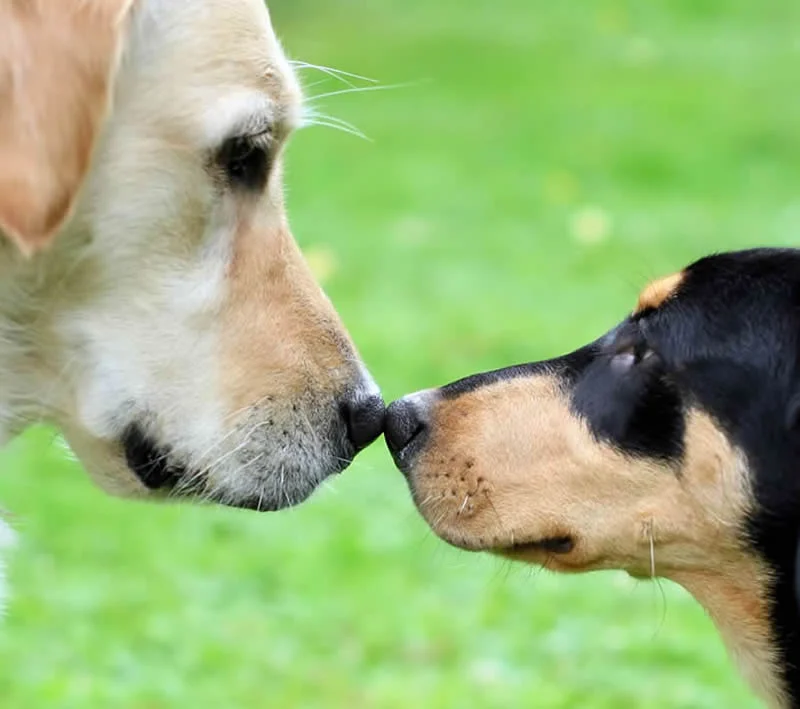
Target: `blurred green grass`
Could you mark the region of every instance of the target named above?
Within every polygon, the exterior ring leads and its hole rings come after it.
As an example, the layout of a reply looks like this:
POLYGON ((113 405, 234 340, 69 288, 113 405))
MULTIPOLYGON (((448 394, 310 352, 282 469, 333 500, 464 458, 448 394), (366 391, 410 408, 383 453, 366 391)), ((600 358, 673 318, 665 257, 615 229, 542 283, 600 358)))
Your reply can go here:
MULTIPOLYGON (((559 354, 601 333, 630 308, 642 283, 710 251, 764 244, 795 244, 800 230, 800 103, 797 99, 800 6, 778 0, 653 0, 647 3, 606 1, 464 0, 275 0, 271 14, 291 56, 364 74, 404 88, 325 99, 324 111, 357 123, 373 143, 318 127, 299 133, 288 152, 288 191, 293 227, 389 398, 482 369, 559 354)), ((53 444, 53 433, 38 429, 1 454, 0 496, 22 538, 10 568, 14 596, 0 635, 0 705, 5 709, 101 709, 407 707, 441 709, 531 707, 640 708, 755 707, 706 616, 680 589, 633 581, 621 574, 558 577, 451 550, 431 537, 414 513, 403 482, 379 445, 297 511, 264 516, 227 510, 145 506, 105 498, 53 444)), ((311 95, 338 88, 331 81, 310 88, 311 95)), ((303 72, 308 85, 325 75, 303 72)))

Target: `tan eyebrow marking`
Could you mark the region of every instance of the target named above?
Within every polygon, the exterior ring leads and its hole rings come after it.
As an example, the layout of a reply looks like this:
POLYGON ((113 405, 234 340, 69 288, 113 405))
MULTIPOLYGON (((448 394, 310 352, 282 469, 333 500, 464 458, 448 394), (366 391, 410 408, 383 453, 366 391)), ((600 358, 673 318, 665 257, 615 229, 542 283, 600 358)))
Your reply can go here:
POLYGON ((637 303, 634 313, 638 313, 644 310, 657 308, 674 295, 676 291, 683 281, 685 276, 684 272, 681 271, 653 281, 646 286, 640 294, 637 303))

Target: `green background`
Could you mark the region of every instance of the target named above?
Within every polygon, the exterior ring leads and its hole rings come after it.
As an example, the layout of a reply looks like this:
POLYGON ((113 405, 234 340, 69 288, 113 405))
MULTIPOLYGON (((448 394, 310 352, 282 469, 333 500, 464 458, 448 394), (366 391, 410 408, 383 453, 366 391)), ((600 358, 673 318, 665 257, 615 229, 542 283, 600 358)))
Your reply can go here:
MULTIPOLYGON (((299 133, 289 149, 287 175, 292 227, 389 399, 479 370, 563 353, 601 333, 629 310, 644 282, 711 251, 759 244, 794 245, 800 229, 800 4, 786 0, 649 0, 645 2, 524 0, 279 0, 271 7, 276 27, 292 57, 363 74, 401 88, 322 99, 319 109, 359 125, 371 143, 318 126, 299 133)), ((0 635, 0 705, 1 709, 420 707, 436 709, 756 707, 703 611, 675 586, 635 582, 622 574, 561 577, 450 549, 432 537, 413 511, 404 482, 379 443, 299 510, 265 516, 222 509, 148 506, 109 499, 94 489, 46 430, 36 430, 1 453, 0 497, 21 540, 9 561, 13 598, 0 635)), ((312 96, 341 87, 320 72, 301 72, 312 96)))

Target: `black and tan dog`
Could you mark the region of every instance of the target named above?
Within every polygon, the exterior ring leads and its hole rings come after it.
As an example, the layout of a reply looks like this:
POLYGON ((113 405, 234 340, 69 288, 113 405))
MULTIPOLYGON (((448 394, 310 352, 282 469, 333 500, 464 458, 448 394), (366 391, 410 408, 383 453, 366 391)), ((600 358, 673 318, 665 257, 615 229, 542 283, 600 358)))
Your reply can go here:
POLYGON ((397 463, 407 475, 415 503, 438 535, 460 548, 490 551, 564 572, 622 568, 636 576, 664 576, 684 586, 706 607, 752 686, 776 708, 800 707, 800 616, 796 599, 798 534, 800 523, 800 250, 757 250, 710 256, 645 288, 632 315, 599 340, 560 358, 477 375, 438 389, 410 395, 390 406, 386 437, 397 463))

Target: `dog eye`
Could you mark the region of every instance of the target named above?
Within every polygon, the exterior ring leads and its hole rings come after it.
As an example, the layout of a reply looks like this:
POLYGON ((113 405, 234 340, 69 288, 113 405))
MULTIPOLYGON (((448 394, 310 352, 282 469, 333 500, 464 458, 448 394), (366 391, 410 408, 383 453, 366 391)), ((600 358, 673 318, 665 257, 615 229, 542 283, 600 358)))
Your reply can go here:
POLYGON ((270 165, 269 156, 269 134, 264 134, 257 136, 241 136, 228 139, 223 145, 219 152, 218 161, 224 172, 231 186, 256 191, 262 190, 265 186, 270 165))
POLYGON ((650 360, 655 354, 654 350, 643 344, 640 346, 631 346, 616 352, 611 358, 610 365, 613 370, 621 373, 629 370, 640 363, 650 360))
POLYGON ((624 372, 629 370, 636 364, 637 360, 635 352, 631 349, 616 353, 611 359, 610 362, 611 369, 618 372, 624 372))

